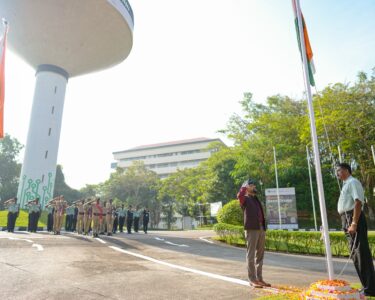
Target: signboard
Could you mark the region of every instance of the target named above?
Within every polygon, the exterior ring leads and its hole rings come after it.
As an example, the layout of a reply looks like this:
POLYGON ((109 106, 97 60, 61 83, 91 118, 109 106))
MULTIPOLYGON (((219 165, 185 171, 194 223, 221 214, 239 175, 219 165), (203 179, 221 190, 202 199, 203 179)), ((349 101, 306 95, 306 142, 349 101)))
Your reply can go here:
MULTIPOLYGON (((296 203, 295 188, 279 188, 280 205, 281 225, 281 229, 298 229, 298 225, 296 203)), ((266 200, 267 226, 268 229, 279 229, 279 214, 278 203, 277 188, 265 189, 266 200)))
POLYGON ((210 203, 210 212, 212 217, 216 217, 218 212, 222 207, 222 203, 221 201, 219 202, 210 203))

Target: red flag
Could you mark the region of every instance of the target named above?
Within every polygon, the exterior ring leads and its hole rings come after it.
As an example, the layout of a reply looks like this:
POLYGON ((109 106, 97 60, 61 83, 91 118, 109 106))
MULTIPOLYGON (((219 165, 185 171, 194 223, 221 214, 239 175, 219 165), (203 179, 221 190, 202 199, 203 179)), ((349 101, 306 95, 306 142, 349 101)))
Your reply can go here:
POLYGON ((5 87, 5 57, 6 41, 7 29, 7 25, 4 25, 3 33, 0 37, 0 139, 4 137, 4 107, 5 87))

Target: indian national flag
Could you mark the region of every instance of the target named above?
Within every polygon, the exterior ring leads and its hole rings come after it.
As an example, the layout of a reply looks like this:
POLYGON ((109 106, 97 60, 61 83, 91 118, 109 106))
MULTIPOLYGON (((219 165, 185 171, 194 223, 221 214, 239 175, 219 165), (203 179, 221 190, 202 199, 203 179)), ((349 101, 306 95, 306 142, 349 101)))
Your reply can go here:
POLYGON ((7 26, 3 24, 3 30, 0 34, 0 139, 4 137, 4 100, 5 92, 4 94, 5 82, 5 54, 6 44, 7 26))
MULTIPOLYGON (((315 74, 315 68, 313 60, 313 54, 308 35, 307 29, 304 18, 302 12, 301 12, 303 31, 305 46, 307 61, 310 83, 311 86, 315 86, 315 83, 313 74, 315 74)), ((293 8, 295 19, 295 24, 298 42, 298 44, 301 54, 301 58, 302 56, 302 50, 298 22, 296 5, 295 0, 292 0, 293 8)))

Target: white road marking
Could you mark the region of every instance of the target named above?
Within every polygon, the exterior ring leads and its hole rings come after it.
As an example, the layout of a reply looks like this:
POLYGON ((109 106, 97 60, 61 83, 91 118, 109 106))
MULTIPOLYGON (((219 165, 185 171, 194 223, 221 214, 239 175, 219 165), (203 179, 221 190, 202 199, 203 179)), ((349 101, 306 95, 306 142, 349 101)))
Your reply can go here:
POLYGON ((97 238, 95 239, 104 244, 105 244, 107 243, 103 240, 99 238, 97 238))
POLYGON ((20 240, 25 241, 31 243, 32 243, 34 242, 28 239, 24 239, 15 237, 0 237, 0 239, 4 239, 15 240, 20 240))
POLYGON ((38 244, 32 244, 32 247, 36 247, 38 251, 43 251, 44 249, 42 245, 38 244))
POLYGON ((171 245, 181 247, 190 247, 188 245, 182 244, 177 244, 167 241, 165 241, 165 243, 171 245))
POLYGON ((0 237, 1 240, 1 238, 5 239, 6 238, 10 240, 16 240, 25 241, 29 243, 33 243, 32 246, 33 247, 37 248, 38 251, 42 251, 44 250, 43 246, 39 244, 35 244, 32 240, 20 238, 14 237, 0 237))
POLYGON ((214 242, 210 240, 207 240, 206 237, 199 237, 199 239, 208 243, 213 244, 214 244, 214 242))
POLYGON ((127 254, 133 256, 146 260, 166 266, 188 272, 201 275, 212 278, 229 282, 241 285, 248 286, 250 286, 249 285, 248 281, 216 274, 198 270, 173 264, 159 260, 146 256, 125 250, 115 246, 109 246, 109 248, 113 249, 113 250, 127 254))
POLYGON ((154 239, 161 241, 163 241, 167 244, 180 247, 189 247, 188 245, 182 244, 176 244, 172 242, 168 241, 167 242, 164 238, 154 237, 154 239))

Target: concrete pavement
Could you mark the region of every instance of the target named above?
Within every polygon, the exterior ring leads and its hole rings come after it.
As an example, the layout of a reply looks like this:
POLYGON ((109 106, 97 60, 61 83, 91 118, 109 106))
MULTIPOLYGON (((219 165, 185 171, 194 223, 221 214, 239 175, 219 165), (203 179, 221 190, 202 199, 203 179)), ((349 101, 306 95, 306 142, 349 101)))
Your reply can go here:
MULTIPOLYGON (((48 233, 36 233, 19 232, 14 234, 0 232, 0 284, 1 299, 208 299, 214 297, 218 299, 254 299, 263 294, 261 290, 251 290, 247 285, 244 249, 237 248, 210 241, 213 231, 151 232, 147 235, 141 233, 129 235, 123 233, 110 237, 104 236, 98 239, 67 233, 57 237, 48 233)), ((305 286, 314 281, 325 277, 325 263, 323 258, 267 253, 263 272, 266 280, 274 284, 301 286, 305 286)), ((351 263, 350 263, 344 279, 358 281, 351 263)), ((345 260, 334 260, 337 270, 342 268, 345 260)))

